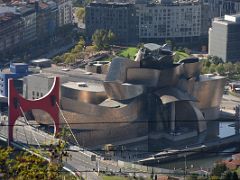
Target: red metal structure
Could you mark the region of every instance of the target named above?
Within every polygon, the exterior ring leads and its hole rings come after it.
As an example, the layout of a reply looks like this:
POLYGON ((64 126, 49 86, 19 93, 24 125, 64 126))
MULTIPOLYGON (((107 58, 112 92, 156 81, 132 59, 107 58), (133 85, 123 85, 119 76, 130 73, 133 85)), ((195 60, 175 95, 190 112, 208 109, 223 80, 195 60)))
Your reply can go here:
POLYGON ((19 95, 14 86, 14 83, 13 79, 9 79, 8 84, 8 106, 9 110, 8 131, 8 142, 9 146, 10 144, 13 139, 13 131, 14 125, 16 121, 19 116, 23 116, 22 111, 26 112, 33 109, 40 109, 50 114, 54 122, 54 135, 56 136, 59 131, 59 109, 57 105, 58 103, 59 105, 59 90, 60 82, 59 77, 55 77, 53 85, 50 91, 44 96, 39 99, 33 100, 29 100, 25 99, 20 95, 19 95))

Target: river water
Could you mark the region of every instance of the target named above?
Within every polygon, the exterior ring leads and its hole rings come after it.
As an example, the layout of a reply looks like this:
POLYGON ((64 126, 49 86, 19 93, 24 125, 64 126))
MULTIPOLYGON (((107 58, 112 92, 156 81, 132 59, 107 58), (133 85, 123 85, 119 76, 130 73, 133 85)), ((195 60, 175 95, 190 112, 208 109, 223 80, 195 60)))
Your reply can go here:
MULTIPOLYGON (((198 169, 210 170, 217 161, 220 161, 226 159, 231 159, 231 155, 236 153, 237 151, 240 152, 239 150, 240 150, 239 146, 235 145, 237 146, 233 147, 227 149, 219 150, 214 151, 216 152, 208 153, 204 153, 199 155, 195 157, 188 157, 176 160, 177 161, 166 163, 157 164, 155 165, 162 168, 173 169, 184 169, 185 165, 185 161, 186 159, 187 169, 190 170, 200 170, 198 169)), ((223 138, 230 136, 235 135, 237 131, 234 125, 233 126, 234 122, 217 122, 216 126, 217 126, 218 131, 214 132, 216 133, 216 137, 223 138)), ((212 131, 211 127, 208 131, 212 131)))

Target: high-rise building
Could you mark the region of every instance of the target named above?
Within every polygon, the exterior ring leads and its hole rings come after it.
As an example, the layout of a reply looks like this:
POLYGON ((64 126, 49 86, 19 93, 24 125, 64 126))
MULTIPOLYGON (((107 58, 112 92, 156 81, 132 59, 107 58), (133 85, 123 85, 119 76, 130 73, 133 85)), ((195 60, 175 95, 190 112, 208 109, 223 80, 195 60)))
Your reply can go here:
POLYGON ((60 27, 67 24, 72 24, 73 22, 73 15, 72 4, 72 0, 55 0, 56 4, 57 2, 58 8, 58 26, 60 27))
POLYGON ((173 39, 177 41, 188 41, 194 40, 201 35, 201 4, 198 2, 184 2, 186 1, 178 2, 174 2, 167 0, 169 1, 161 1, 160 3, 148 4, 136 4, 137 9, 137 13, 139 25, 139 39, 142 40, 148 40, 146 41, 152 40, 169 39, 173 39))
POLYGON ((34 41, 37 38, 36 33, 36 13, 34 8, 25 5, 19 4, 15 4, 17 5, 5 6, 4 5, 0 6, 0 51, 7 50, 8 50, 15 47, 21 43, 21 45, 34 41))
POLYGON ((53 35, 55 33, 58 23, 58 9, 57 4, 53 1, 45 1, 47 2, 40 1, 36 1, 35 3, 34 1, 35 8, 37 15, 37 35, 39 39, 43 39, 44 37, 48 37, 53 35))
POLYGON ((240 34, 239 36, 240 30, 240 14, 235 14, 237 15, 227 15, 226 14, 224 18, 219 18, 214 20, 212 24, 212 28, 209 29, 209 55, 221 57, 224 62, 230 61, 233 62, 240 61, 240 34))
POLYGON ((16 46, 20 43, 22 39, 23 27, 23 21, 22 21, 20 16, 10 12, 6 13, 4 13, 0 14, 0 52, 5 50, 8 49, 12 48, 16 46))
POLYGON ((110 30, 115 34, 117 39, 116 40, 121 43, 127 43, 136 42, 138 36, 137 33, 137 26, 136 11, 134 5, 135 4, 127 3, 98 3, 94 2, 96 3, 90 3, 86 8, 86 32, 89 39, 91 39, 92 36, 97 29, 103 29, 110 30))

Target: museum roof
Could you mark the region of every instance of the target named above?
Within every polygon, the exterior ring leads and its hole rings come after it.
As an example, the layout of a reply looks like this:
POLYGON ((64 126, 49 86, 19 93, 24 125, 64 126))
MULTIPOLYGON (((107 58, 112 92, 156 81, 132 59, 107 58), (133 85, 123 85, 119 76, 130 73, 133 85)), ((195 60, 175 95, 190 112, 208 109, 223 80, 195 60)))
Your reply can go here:
POLYGON ((77 90, 82 90, 90 92, 104 92, 105 90, 102 84, 100 83, 96 83, 83 81, 81 82, 69 82, 62 84, 62 86, 70 88, 77 90))

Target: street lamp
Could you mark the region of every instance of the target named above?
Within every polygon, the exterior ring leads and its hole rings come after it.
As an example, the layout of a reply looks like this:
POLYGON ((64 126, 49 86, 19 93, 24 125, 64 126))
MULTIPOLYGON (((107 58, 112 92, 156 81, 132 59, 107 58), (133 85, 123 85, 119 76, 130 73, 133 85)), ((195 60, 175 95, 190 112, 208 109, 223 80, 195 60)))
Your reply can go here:
POLYGON ((187 145, 185 149, 184 160, 184 180, 186 179, 187 169, 187 145))

